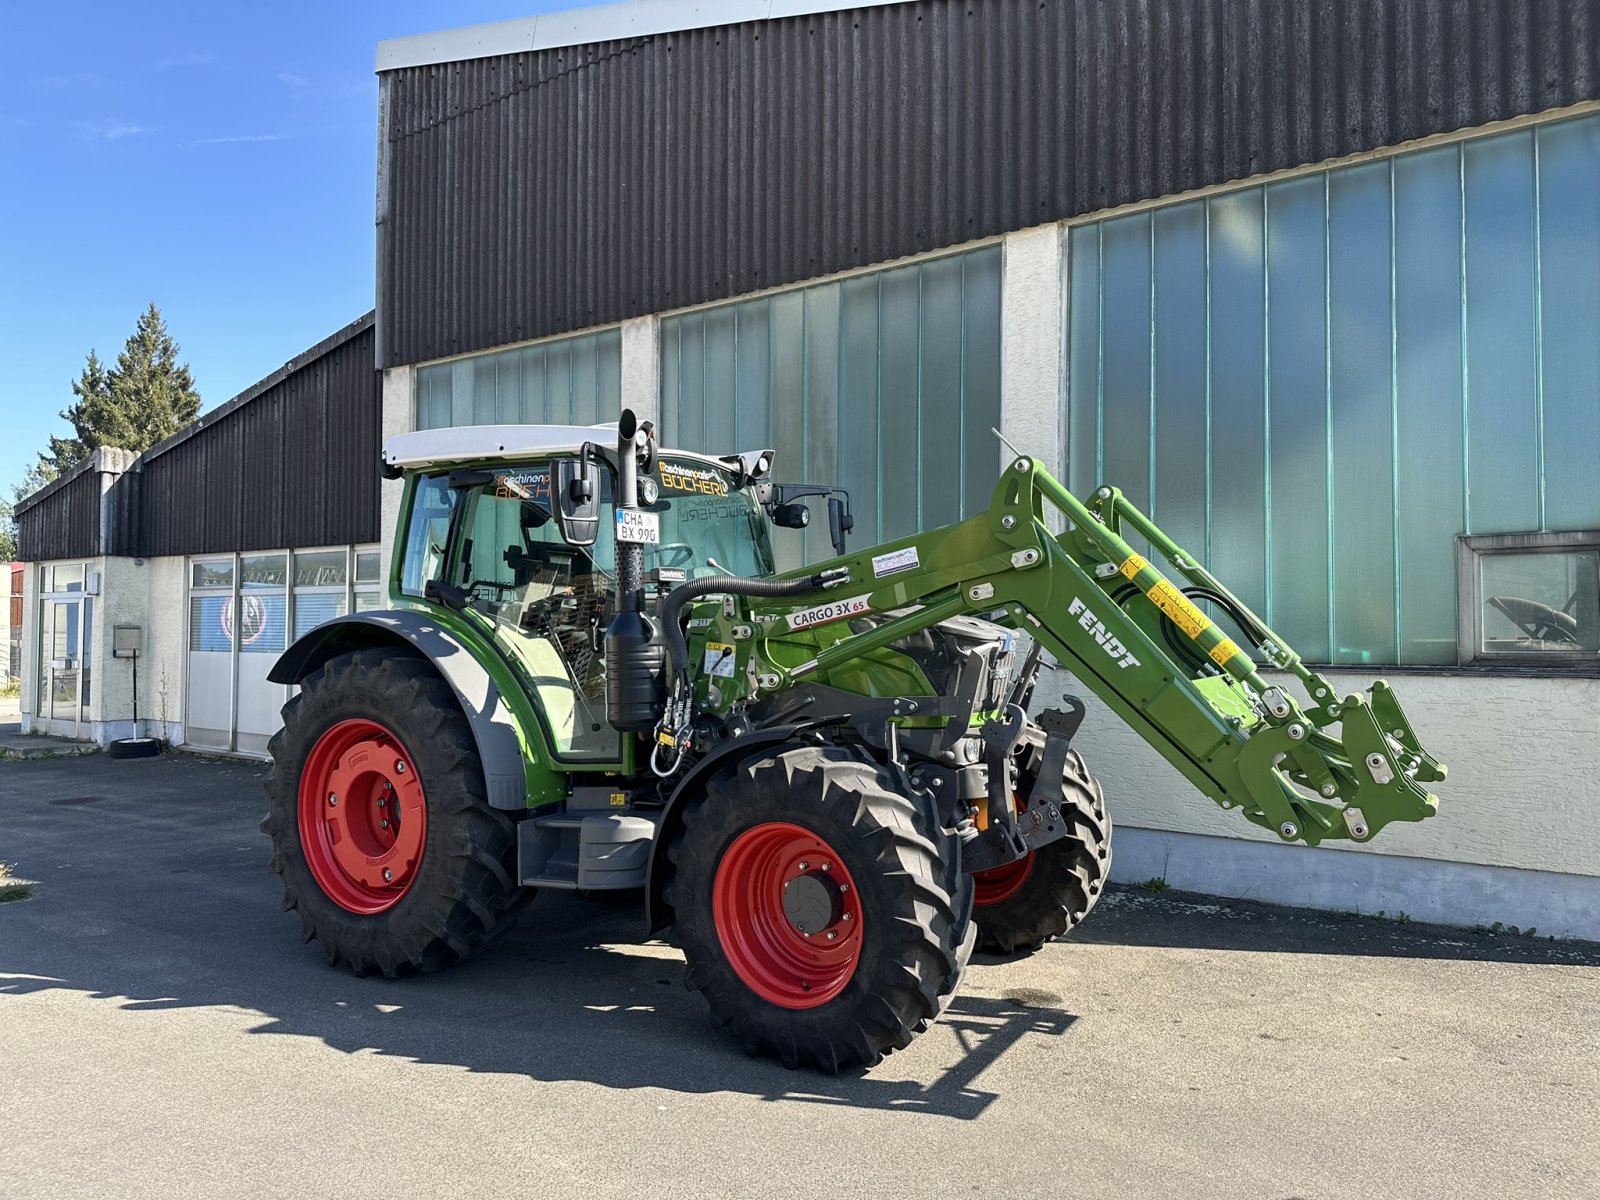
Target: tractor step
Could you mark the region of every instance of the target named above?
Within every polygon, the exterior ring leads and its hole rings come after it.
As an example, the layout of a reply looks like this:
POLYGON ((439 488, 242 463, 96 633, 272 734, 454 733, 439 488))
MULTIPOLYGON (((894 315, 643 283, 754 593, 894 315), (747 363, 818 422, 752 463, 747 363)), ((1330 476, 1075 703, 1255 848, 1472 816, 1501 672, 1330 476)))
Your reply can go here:
POLYGON ((521 885, 562 890, 618 890, 645 886, 656 825, 656 814, 610 812, 606 813, 564 813, 529 818, 518 824, 518 872, 521 885))

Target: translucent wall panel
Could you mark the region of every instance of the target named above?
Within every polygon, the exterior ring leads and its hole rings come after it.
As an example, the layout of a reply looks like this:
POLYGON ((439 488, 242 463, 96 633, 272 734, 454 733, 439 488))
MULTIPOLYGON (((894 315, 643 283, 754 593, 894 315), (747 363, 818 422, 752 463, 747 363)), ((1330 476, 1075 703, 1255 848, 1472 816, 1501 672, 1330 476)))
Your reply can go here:
POLYGON ((1069 237, 1067 465, 1075 490, 1114 482, 1220 574, 1313 660, 1355 664, 1456 662, 1454 540, 1460 534, 1600 528, 1600 268, 1600 116, 1591 115, 1323 172, 1075 227, 1069 237))
MULTIPOLYGON (((778 452, 776 476, 782 481, 836 483, 851 491, 858 545, 900 537, 932 525, 955 521, 987 504, 1001 454, 989 428, 999 424, 1000 330, 1000 249, 988 248, 668 318, 661 323, 662 423, 666 444, 713 452, 773 446, 778 452)), ((811 560, 830 555, 823 505, 817 504, 802 549, 811 560)))
POLYGON ((620 409, 620 330, 610 330, 423 367, 418 371, 416 398, 418 429, 480 424, 592 424, 615 419, 620 409))

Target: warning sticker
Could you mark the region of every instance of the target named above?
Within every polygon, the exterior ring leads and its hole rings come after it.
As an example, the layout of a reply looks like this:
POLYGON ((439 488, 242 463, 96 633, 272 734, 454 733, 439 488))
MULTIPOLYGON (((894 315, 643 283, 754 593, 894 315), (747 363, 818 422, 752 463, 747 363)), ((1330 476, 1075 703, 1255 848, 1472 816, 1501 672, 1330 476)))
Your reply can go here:
POLYGON ((871 611, 867 596, 863 595, 798 610, 788 614, 787 623, 791 631, 817 626, 871 611))
POLYGON ((874 577, 880 577, 917 568, 920 564, 917 547, 912 546, 899 550, 872 557, 874 577))
POLYGON ((1148 565, 1147 559, 1136 553, 1131 553, 1129 557, 1124 561, 1120 568, 1122 574, 1131 580, 1144 568, 1148 565))
POLYGON ((1225 666, 1232 658, 1240 653, 1238 646, 1229 638, 1224 637, 1222 641, 1210 651, 1210 658, 1220 666, 1225 666))
POLYGON ((1169 581, 1162 579, 1152 586, 1147 593, 1152 602, 1190 638, 1198 638, 1211 624, 1210 620, 1185 596, 1169 581))
POLYGON ((735 646, 712 642, 706 644, 703 668, 704 673, 712 677, 733 678, 735 674, 736 660, 735 646))

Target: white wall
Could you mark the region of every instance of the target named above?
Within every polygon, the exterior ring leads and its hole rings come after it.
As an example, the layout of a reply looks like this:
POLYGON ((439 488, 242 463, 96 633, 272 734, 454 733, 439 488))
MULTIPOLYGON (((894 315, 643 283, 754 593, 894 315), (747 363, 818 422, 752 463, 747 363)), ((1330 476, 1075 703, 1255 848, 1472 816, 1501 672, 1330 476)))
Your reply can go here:
MULTIPOLYGON (((387 368, 383 374, 381 421, 381 436, 385 440, 415 428, 415 391, 416 369, 412 367, 387 368)), ((399 514, 404 485, 402 480, 384 480, 380 484, 380 538, 383 578, 387 580, 394 547, 395 525, 399 514)))

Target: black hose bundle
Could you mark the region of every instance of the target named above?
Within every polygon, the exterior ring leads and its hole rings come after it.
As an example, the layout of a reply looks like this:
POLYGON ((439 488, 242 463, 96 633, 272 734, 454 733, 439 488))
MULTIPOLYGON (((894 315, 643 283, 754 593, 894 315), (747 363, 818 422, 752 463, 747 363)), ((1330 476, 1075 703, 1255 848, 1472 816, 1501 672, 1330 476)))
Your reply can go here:
POLYGON ((681 680, 686 680, 689 666, 688 646, 681 625, 681 610, 692 601, 707 594, 726 594, 776 598, 805 594, 848 579, 848 568, 834 569, 792 580, 772 580, 723 575, 699 578, 675 587, 659 605, 658 612, 664 643, 675 674, 681 680))

